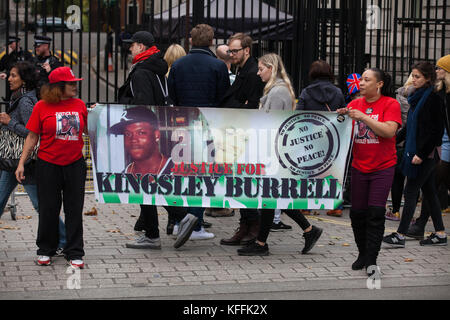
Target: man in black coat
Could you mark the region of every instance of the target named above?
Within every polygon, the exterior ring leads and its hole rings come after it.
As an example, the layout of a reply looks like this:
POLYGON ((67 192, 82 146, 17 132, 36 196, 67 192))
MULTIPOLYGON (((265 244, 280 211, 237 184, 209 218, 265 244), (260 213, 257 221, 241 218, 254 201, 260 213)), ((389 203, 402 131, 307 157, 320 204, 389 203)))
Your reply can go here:
MULTIPOLYGON (((263 95, 264 84, 258 74, 258 62, 251 54, 252 38, 242 33, 238 33, 230 37, 228 43, 229 49, 228 53, 231 55, 232 63, 238 67, 235 81, 226 94, 220 105, 222 107, 229 108, 252 109, 258 109, 261 96, 263 95)), ((240 225, 237 232, 230 239, 222 239, 220 243, 223 245, 247 245, 252 243, 257 237, 259 230, 259 212, 255 209, 240 209, 241 218, 240 219, 240 225)))
POLYGON ((155 44, 154 36, 150 33, 145 31, 139 31, 134 34, 131 39, 126 39, 122 41, 126 43, 131 43, 130 50, 133 59, 133 63, 126 81, 119 90, 118 95, 119 103, 139 105, 165 105, 165 99, 162 90, 165 86, 165 75, 168 70, 168 66, 162 54, 155 44))
MULTIPOLYGON (((166 88, 165 75, 168 70, 168 66, 161 53, 155 44, 155 39, 151 33, 144 31, 139 31, 134 34, 131 39, 123 41, 131 44, 130 49, 133 61, 130 72, 123 86, 119 89, 118 96, 119 103, 133 105, 166 106, 166 100, 165 96, 169 93, 163 93, 164 88, 166 88)), ((158 227, 158 222, 157 207, 153 205, 141 205, 141 210, 139 218, 135 225, 134 229, 137 235, 136 241, 125 246, 136 249, 160 249, 161 245, 158 227)), ((186 215, 186 208, 166 207, 177 220, 181 222, 177 240, 174 245, 177 249, 188 240, 197 221, 195 217, 191 215, 186 215)), ((138 113, 133 116, 132 122, 136 122, 141 118, 144 123, 146 118, 144 115, 138 113)), ((157 123, 156 115, 151 122, 157 123)), ((151 113, 147 111, 142 113, 146 114, 151 113)), ((127 116, 130 112, 131 111, 127 111, 127 116)))
POLYGON ((230 86, 228 74, 228 70, 224 62, 218 59, 210 49, 213 43, 214 35, 214 31, 211 26, 204 24, 198 24, 191 32, 192 48, 188 54, 173 63, 168 79, 170 96, 176 106, 209 107, 217 107, 230 86))
POLYGON ((257 74, 258 70, 258 64, 257 59, 251 56, 251 48, 253 41, 251 37, 242 33, 238 33, 230 37, 228 44, 229 48, 228 52, 231 56, 232 62, 233 65, 237 66, 236 78, 233 84, 225 95, 220 105, 221 107, 232 108, 236 108, 255 109, 259 108, 260 99, 263 94, 264 84, 261 79, 257 74))
POLYGON ((35 51, 35 65, 37 69, 39 76, 39 88, 44 84, 48 83, 48 77, 51 72, 55 69, 64 65, 59 59, 50 52, 50 46, 52 39, 49 37, 41 35, 37 35, 33 38, 35 39, 34 45, 35 51))
MULTIPOLYGON (((33 62, 33 57, 31 53, 27 51, 22 50, 20 47, 20 38, 13 36, 8 36, 8 45, 5 54, 0 60, 0 70, 5 72, 0 72, 0 79, 7 80, 9 76, 9 72, 14 65, 18 62, 22 61, 26 61, 33 62)), ((9 87, 10 86, 6 86, 6 96, 4 99, 5 101, 9 101, 11 93, 9 87)))

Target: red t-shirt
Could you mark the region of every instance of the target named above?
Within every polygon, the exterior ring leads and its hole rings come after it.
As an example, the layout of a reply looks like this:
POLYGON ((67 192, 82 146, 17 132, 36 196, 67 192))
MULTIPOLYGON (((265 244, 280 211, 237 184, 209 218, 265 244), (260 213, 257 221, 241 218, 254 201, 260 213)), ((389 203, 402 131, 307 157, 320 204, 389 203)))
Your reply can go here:
MULTIPOLYGON (((358 121, 355 128, 356 132, 354 141, 353 154, 353 161, 352 166, 361 172, 368 173, 386 169, 396 165, 397 160, 396 151, 396 140, 395 136, 391 138, 384 138, 377 136, 363 121, 358 121)), ((372 103, 368 103, 364 97, 353 101, 348 106, 349 108, 356 109, 368 115, 372 118, 380 122, 395 121, 401 126, 402 125, 400 104, 395 99, 381 95, 380 99, 372 103)))
POLYGON ((79 99, 62 100, 59 104, 49 104, 42 100, 35 105, 31 116, 26 126, 26 128, 40 136, 40 147, 38 153, 38 158, 54 164, 63 166, 68 165, 78 160, 83 156, 82 151, 84 144, 82 134, 87 121, 87 109, 85 103, 79 99))

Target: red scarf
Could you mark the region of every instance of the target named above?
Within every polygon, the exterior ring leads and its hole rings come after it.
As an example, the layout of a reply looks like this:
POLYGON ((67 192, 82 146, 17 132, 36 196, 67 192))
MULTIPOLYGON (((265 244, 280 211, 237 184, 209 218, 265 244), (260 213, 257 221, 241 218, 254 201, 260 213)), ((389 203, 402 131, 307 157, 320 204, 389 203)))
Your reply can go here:
POLYGON ((135 64, 141 61, 145 60, 154 54, 155 54, 161 51, 155 46, 153 46, 147 50, 135 56, 132 63, 135 64))

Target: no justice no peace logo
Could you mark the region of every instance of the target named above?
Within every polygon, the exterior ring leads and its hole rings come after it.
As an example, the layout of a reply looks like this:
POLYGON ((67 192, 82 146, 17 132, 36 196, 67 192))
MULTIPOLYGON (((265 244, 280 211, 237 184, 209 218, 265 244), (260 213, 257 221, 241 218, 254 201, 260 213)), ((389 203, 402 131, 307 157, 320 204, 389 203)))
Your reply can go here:
POLYGON ((339 153, 340 143, 338 132, 333 123, 326 117, 317 113, 301 113, 293 116, 286 120, 280 127, 276 140, 276 148, 277 156, 281 165, 285 168, 289 169, 293 174, 305 177, 313 177, 318 176, 327 171, 331 166, 339 153))

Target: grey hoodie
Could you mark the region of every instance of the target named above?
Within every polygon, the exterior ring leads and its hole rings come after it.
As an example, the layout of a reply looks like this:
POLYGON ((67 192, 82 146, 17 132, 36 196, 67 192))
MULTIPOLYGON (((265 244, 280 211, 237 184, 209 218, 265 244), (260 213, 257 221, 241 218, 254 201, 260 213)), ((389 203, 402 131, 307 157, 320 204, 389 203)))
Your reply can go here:
MULTIPOLYGON (((1 127, 2 131, 7 129, 23 137, 27 136, 29 132, 25 127, 31 115, 34 105, 38 102, 35 90, 32 90, 27 92, 19 98, 20 100, 18 106, 8 115, 12 118, 7 126, 2 125, 1 127)), ((10 106, 11 106, 18 100, 10 101, 10 106)))

